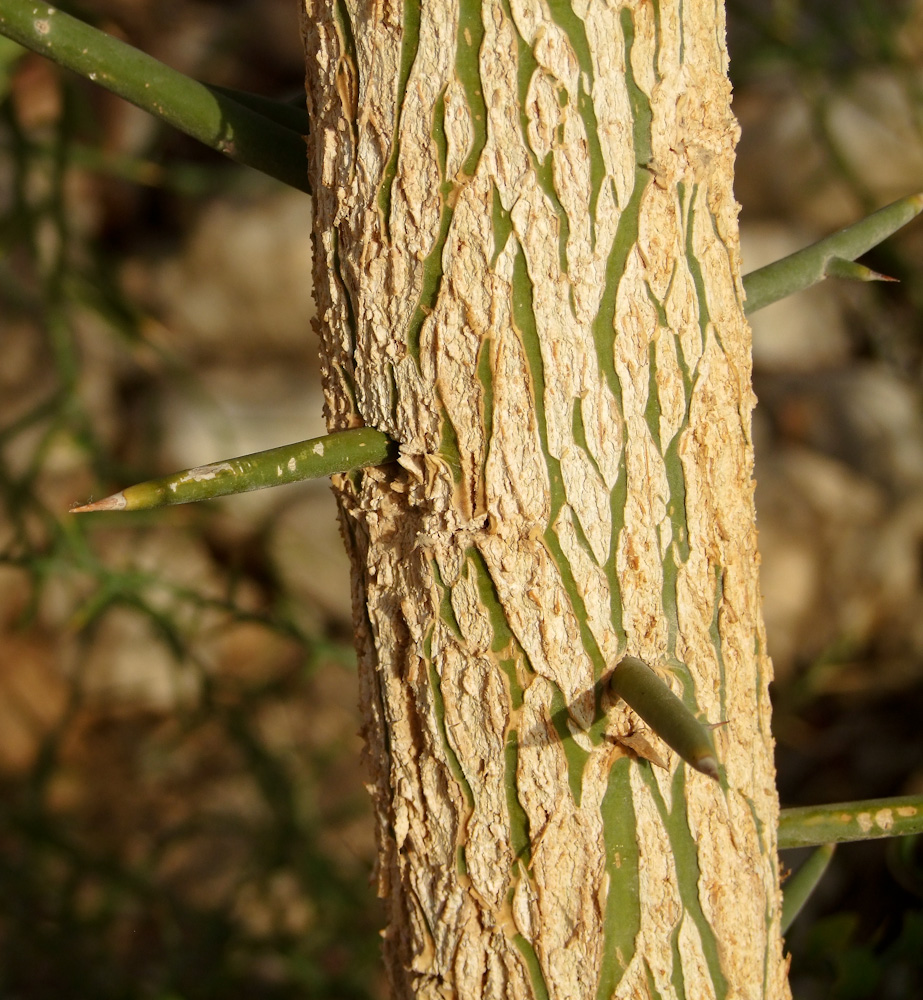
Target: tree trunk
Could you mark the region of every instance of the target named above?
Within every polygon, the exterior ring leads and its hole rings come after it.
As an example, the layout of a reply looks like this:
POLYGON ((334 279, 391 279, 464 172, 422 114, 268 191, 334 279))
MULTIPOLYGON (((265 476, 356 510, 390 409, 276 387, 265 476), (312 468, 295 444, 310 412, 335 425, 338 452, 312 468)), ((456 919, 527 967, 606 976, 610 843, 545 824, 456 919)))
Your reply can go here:
POLYGON ((736 125, 730 113, 721 2, 515 0, 305 1, 310 174, 315 200, 315 281, 330 429, 369 424, 400 442, 401 464, 341 477, 335 483, 353 574, 364 732, 380 849, 378 887, 390 910, 384 954, 396 998, 787 997, 780 936, 774 775, 753 504, 749 333, 743 316, 732 170, 736 125), (678 761, 639 721, 606 687, 612 668, 626 652, 648 661, 715 730, 722 779, 716 783, 678 761))

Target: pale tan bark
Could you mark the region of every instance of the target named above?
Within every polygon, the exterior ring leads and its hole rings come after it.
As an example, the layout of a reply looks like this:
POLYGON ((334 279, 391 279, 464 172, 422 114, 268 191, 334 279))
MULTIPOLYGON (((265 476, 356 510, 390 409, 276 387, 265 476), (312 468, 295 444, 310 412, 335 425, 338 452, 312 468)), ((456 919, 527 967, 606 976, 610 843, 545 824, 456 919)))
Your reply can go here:
POLYGON ((783 998, 788 995, 778 924, 777 815, 753 511, 749 334, 742 313, 732 169, 736 127, 730 111, 721 3, 576 3, 574 23, 538 0, 483 0, 483 43, 451 2, 424 2, 413 62, 402 84, 403 6, 307 0, 305 26, 315 220, 315 278, 330 428, 370 424, 401 442, 401 465, 341 478, 336 485, 353 573, 367 755, 380 844, 378 886, 390 909, 385 954, 396 997, 534 997, 572 998, 653 996, 783 998), (720 785, 688 770, 651 737, 670 770, 651 769, 617 741, 639 723, 604 694, 608 669, 626 651, 660 667, 710 721, 729 720, 715 735, 724 775, 720 785), (623 871, 636 866, 640 905, 625 904, 625 921, 612 900, 623 871), (479 94, 455 63, 468 46, 479 52, 479 94), (649 155, 638 149, 638 98, 651 112, 649 155), (632 843, 613 848, 613 808, 628 817, 632 843), (528 84, 522 109, 518 67, 528 84), (529 848, 515 857, 522 828, 529 848))

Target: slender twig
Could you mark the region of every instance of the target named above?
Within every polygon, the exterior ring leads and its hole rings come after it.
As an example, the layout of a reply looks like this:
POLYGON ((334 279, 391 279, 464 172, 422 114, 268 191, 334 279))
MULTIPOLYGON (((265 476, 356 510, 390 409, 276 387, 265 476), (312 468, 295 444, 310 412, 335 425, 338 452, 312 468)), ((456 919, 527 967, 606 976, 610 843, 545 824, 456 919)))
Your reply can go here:
POLYGON ((781 918, 781 927, 783 934, 787 931, 819 883, 827 869, 835 850, 835 844, 826 844, 817 848, 793 875, 783 884, 783 902, 781 918))
POLYGON ((51 6, 23 0, 1 0, 0 5, 0 33, 100 85, 233 160, 258 169, 295 188, 309 193, 303 137, 288 124, 280 124, 278 115, 270 116, 230 96, 226 90, 208 87, 127 44, 51 6))
POLYGON ((825 844, 909 835, 923 833, 923 796, 908 796, 823 805, 782 809, 780 817, 778 836, 779 849, 814 846, 825 844))
POLYGON ((347 430, 245 456, 190 469, 165 477, 136 484, 108 497, 73 508, 71 512, 132 511, 185 503, 256 490, 383 464, 397 458, 397 447, 386 435, 370 427, 347 430))
POLYGON ((923 209, 923 194, 915 194, 899 200, 852 225, 807 247, 744 276, 743 283, 746 295, 745 312, 750 314, 772 303, 818 283, 828 276, 852 277, 861 280, 893 280, 861 266, 850 268, 844 266, 844 261, 852 261, 883 241, 918 215, 923 209))

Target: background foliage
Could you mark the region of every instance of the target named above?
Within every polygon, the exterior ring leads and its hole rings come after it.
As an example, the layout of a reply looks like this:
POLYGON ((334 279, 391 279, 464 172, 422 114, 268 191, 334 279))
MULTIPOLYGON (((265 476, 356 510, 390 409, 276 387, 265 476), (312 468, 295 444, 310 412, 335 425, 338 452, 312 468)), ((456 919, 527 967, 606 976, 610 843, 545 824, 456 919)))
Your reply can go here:
MULTIPOLYGON (((0 865, 0 996, 57 997, 75 989, 86 998, 371 997, 384 995, 377 965, 378 910, 367 884, 374 852, 358 757, 348 579, 326 489, 308 484, 149 514, 68 518, 69 505, 155 475, 323 432, 309 289, 309 199, 249 171, 234 167, 106 94, 0 40, 0 865)), ((757 494, 769 639, 777 670, 776 714, 780 793, 785 806, 923 791, 923 606, 922 227, 917 226, 866 261, 903 281, 899 286, 826 285, 755 316, 757 494)), ((729 8, 736 111, 743 129, 737 177, 747 269, 760 265, 923 185, 923 8, 915 4, 736 1, 729 8)), ((909 999, 923 994, 923 869, 914 840, 842 846, 818 892, 789 935, 796 997, 909 999)), ((201 80, 284 98, 300 91, 304 67, 292 0, 226 3, 99 0, 66 7, 201 80)))

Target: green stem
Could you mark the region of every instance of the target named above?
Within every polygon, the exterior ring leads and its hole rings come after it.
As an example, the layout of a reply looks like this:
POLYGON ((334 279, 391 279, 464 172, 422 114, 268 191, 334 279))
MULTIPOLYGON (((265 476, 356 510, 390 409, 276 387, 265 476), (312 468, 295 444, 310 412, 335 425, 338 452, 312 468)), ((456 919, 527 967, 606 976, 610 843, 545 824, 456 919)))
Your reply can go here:
POLYGON ((794 921, 825 873, 835 850, 835 844, 828 844, 818 847, 793 875, 783 885, 783 903, 781 917, 781 929, 784 934, 794 921))
POLYGON ((388 437, 372 428, 364 427, 334 433, 302 442, 190 469, 165 477, 140 483, 103 499, 73 508, 71 512, 116 511, 134 511, 202 500, 327 476, 393 461, 397 456, 397 447, 388 437))
POLYGON ((0 33, 100 85, 233 160, 258 169, 295 188, 309 193, 304 142, 301 135, 285 124, 234 99, 220 88, 209 88, 136 49, 46 4, 37 4, 28 0, 1 0, 0 5, 0 33))
POLYGON ((780 850, 799 847, 909 835, 923 833, 923 796, 907 796, 786 809, 781 811, 778 833, 778 846, 780 850))
MULTIPOLYGON (((918 215, 923 209, 923 194, 915 194, 899 200, 852 225, 799 251, 744 276, 743 283, 746 296, 745 311, 748 315, 783 298, 814 285, 829 276, 844 275, 843 261, 852 261, 879 244, 918 215)), ((869 280, 870 271, 861 280, 869 280)))
POLYGON ((307 135, 310 128, 310 119, 306 110, 303 96, 298 104, 266 97, 262 95, 214 84, 205 84, 213 94, 228 98, 245 107, 301 136, 307 135))

